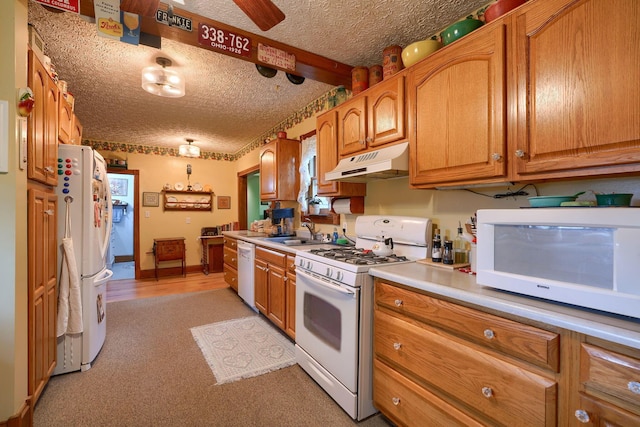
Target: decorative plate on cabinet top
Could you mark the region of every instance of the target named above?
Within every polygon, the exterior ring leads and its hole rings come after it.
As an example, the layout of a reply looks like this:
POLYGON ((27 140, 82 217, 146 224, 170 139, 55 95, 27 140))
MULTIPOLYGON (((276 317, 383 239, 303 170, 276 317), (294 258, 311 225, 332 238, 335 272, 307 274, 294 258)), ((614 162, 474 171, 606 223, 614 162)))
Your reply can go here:
POLYGON ((204 189, 203 187, 203 191, 207 192, 211 192, 212 191, 212 187, 208 184, 205 184, 204 189))
POLYGON ((184 184, 181 182, 176 182, 174 186, 174 189, 177 191, 182 191, 184 188, 184 184))
POLYGON ((197 182, 193 186, 193 190, 196 191, 203 191, 203 188, 201 184, 197 182))
POLYGON ((163 187, 163 189, 168 191, 172 190, 172 188, 171 184, 167 183, 165 183, 163 187))

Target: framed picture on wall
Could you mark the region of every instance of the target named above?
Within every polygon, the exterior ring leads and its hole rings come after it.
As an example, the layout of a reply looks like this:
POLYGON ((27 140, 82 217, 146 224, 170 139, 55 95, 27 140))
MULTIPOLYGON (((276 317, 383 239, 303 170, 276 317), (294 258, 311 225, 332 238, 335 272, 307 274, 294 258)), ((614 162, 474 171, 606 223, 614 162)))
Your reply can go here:
POLYGON ((153 207, 158 207, 159 205, 159 193, 157 192, 143 192, 142 205, 142 206, 153 207))
POLYGON ((218 209, 230 209, 230 204, 231 200, 230 196, 218 196, 217 199, 217 205, 218 209))
POLYGON ((109 182, 112 196, 127 196, 128 190, 128 179, 118 178, 112 178, 109 182))

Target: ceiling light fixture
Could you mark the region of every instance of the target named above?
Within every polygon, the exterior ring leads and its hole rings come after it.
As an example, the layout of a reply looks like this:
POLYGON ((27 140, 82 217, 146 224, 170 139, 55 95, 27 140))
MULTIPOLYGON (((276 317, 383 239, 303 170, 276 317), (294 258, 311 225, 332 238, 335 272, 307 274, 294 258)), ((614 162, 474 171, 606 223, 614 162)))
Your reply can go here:
POLYGON ((177 72, 166 68, 172 65, 171 59, 162 57, 157 57, 156 62, 161 68, 154 66, 145 67, 142 71, 142 88, 146 91, 152 94, 165 97, 181 97, 185 95, 185 83, 184 78, 177 72))
POLYGON ((191 157, 196 158, 200 157, 200 148, 196 146, 190 144, 195 140, 188 138, 185 140, 189 143, 188 144, 184 144, 179 146, 179 155, 185 157, 191 157))

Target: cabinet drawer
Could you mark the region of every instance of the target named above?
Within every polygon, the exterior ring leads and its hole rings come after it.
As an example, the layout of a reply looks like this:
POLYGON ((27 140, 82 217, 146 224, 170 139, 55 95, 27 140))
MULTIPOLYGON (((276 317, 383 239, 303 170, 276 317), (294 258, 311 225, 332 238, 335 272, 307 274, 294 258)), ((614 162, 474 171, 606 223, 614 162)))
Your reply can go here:
POLYGON ((637 407, 640 414, 640 358, 635 358, 624 355, 592 345, 583 343, 581 348, 580 371, 580 378, 587 390, 594 389, 611 396, 614 403, 619 400, 637 407))
POLYGON ((257 246, 255 256, 262 259, 266 262, 271 265, 275 265, 286 269, 286 260, 287 256, 286 254, 270 250, 263 247, 257 246))
POLYGON ((469 308, 389 285, 378 281, 375 292, 377 304, 427 323, 446 329, 455 334, 492 349, 500 351, 545 368, 558 372, 559 366, 559 335, 551 332, 469 308))
POLYGON ((597 399, 592 398, 584 394, 580 393, 579 398, 579 410, 574 412, 577 419, 580 416, 583 422, 578 425, 591 426, 604 426, 609 427, 622 426, 627 427, 636 426, 640 426, 640 417, 615 406, 597 399))
POLYGON ((223 256, 223 264, 227 264, 235 269, 237 269, 237 251, 226 246, 224 247, 223 256))
POLYGON ((168 260, 181 259, 184 252, 184 242, 181 240, 176 240, 174 241, 166 241, 158 242, 156 248, 156 255, 159 260, 168 260))
POLYGON ((224 245, 224 246, 234 250, 238 249, 237 248, 237 239, 225 236, 223 239, 224 245))
POLYGON ((556 425, 556 413, 557 385, 554 381, 496 358, 484 352, 478 351, 456 341, 442 333, 429 330, 377 310, 374 312, 374 354, 410 372, 423 380, 482 413, 505 425, 511 425, 517 419, 521 425, 534 426, 556 425))
POLYGON ((237 291, 238 290, 237 279, 237 270, 233 268, 228 264, 224 264, 223 269, 223 274, 225 282, 230 285, 233 289, 237 291))
POLYGON ((374 405, 387 416, 400 425, 416 425, 418 419, 420 424, 425 425, 450 426, 478 426, 482 425, 441 399, 395 371, 379 360, 374 359, 373 392, 374 405))

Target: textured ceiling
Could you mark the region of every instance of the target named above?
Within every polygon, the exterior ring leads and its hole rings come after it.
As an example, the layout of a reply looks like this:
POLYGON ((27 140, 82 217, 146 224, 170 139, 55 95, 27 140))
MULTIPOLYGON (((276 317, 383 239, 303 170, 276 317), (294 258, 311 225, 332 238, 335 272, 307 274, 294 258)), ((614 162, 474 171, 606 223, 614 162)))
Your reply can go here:
MULTIPOLYGON (((282 71, 270 79, 260 76, 252 63, 196 47, 163 38, 161 51, 144 45, 134 46, 96 36, 95 25, 72 13, 54 13, 33 2, 29 2, 29 21, 39 32, 46 44, 45 52, 52 60, 61 79, 67 81, 69 90, 75 97, 75 111, 83 126, 83 138, 104 141, 159 147, 175 148, 191 137, 204 151, 233 154, 254 141, 274 126, 331 89, 330 85, 308 79, 301 85, 292 85, 282 71), (180 98, 162 98, 147 93, 140 87, 142 67, 155 64, 154 58, 160 54, 173 60, 173 67, 185 75, 187 96, 180 98)), ((173 1, 175 7, 353 66, 381 64, 383 48, 392 45, 405 46, 417 40, 427 38, 457 20, 487 4, 489 0, 379 0, 372 2, 357 0, 273 0, 285 14, 285 20, 270 30, 263 33, 231 0, 185 0, 185 6, 173 1)))

